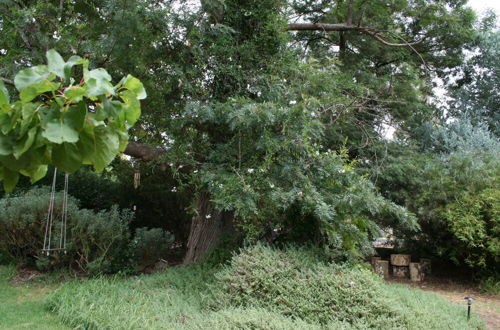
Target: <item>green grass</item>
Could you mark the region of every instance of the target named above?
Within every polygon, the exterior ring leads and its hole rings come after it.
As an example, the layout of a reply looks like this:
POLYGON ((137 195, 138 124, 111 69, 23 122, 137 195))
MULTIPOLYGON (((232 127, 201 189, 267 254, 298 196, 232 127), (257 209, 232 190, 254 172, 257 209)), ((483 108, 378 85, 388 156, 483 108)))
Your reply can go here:
MULTIPOLYGON (((361 269, 352 269, 352 277, 344 274, 337 280, 338 267, 321 264, 308 270, 309 279, 304 286, 302 271, 314 263, 293 252, 280 253, 265 251, 257 251, 253 260, 257 264, 246 264, 252 257, 251 252, 239 260, 248 268, 239 267, 235 261, 227 268, 221 270, 204 265, 171 268, 153 275, 124 278, 110 277, 68 282, 51 295, 47 302, 47 307, 69 326, 90 329, 365 329, 370 328, 389 329, 482 329, 484 324, 474 315, 468 323, 464 308, 450 303, 437 295, 397 285, 386 285, 361 269), (266 283, 266 290, 248 291, 239 291, 236 276, 250 283, 261 280, 265 274, 272 274, 272 280, 266 283), (358 322, 353 316, 346 319, 336 308, 342 308, 362 316, 358 322), (338 306, 325 303, 325 299, 336 299, 335 294, 344 301, 338 306), (237 282, 221 281, 221 274, 230 275, 231 271, 237 282), (361 283, 374 283, 374 291, 370 293, 370 286, 362 286, 361 283), (295 275, 289 271, 290 261, 293 268, 299 266, 295 275), (328 311, 345 318, 328 317, 328 311), (306 290, 312 291, 308 301, 302 298, 307 296, 306 290), (229 298, 220 292, 232 292, 233 296, 229 298), (299 276, 300 286, 296 285, 294 275, 299 276), (278 267, 285 267, 286 271, 280 275, 278 267), (362 314, 366 311, 380 311, 372 318, 373 312, 362 314), (380 294, 381 298, 374 299, 373 293, 380 294), (254 272, 260 266, 264 272, 254 272), (349 284, 351 277, 357 285, 349 284)), ((340 269, 349 272, 349 267, 340 269)))
POLYGON ((53 290, 53 288, 38 284, 13 286, 10 281, 15 272, 15 268, 10 266, 0 266, 0 329, 68 329, 68 327, 63 325, 55 316, 50 314, 46 309, 43 302, 45 296, 53 290))

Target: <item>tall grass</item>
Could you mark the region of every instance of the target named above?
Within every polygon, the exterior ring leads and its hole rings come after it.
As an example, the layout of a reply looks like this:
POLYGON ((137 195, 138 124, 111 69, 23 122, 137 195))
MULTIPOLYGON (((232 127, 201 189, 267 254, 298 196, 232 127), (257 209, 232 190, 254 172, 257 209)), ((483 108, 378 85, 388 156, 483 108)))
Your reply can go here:
POLYGON ((475 315, 468 323, 464 308, 450 303, 435 295, 401 286, 384 284, 367 271, 335 265, 327 264, 303 251, 291 249, 281 252, 257 246, 234 257, 230 265, 222 269, 203 265, 188 267, 175 267, 154 275, 125 278, 112 277, 70 282, 64 285, 47 299, 47 306, 68 325, 88 329, 415 329, 482 329, 482 324, 475 315))

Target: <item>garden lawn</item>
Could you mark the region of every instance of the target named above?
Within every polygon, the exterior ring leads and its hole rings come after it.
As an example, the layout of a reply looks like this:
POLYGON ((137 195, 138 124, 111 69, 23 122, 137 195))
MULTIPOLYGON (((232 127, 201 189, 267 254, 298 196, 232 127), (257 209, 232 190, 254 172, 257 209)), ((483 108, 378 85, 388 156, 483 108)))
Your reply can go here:
POLYGON ((10 266, 0 266, 0 329, 69 329, 58 320, 56 316, 50 314, 44 306, 43 300, 47 294, 53 291, 54 287, 35 284, 25 285, 27 284, 12 285, 11 280, 15 272, 15 268, 10 266))
POLYGON ((463 306, 457 306, 434 294, 398 285, 385 284, 363 268, 330 264, 316 261, 300 250, 280 252, 266 248, 258 247, 243 252, 234 258, 229 266, 216 268, 201 264, 189 267, 174 267, 152 275, 123 278, 119 276, 67 282, 49 297, 47 307, 60 317, 66 325, 87 329, 385 329, 483 329, 484 325, 475 314, 467 321, 463 306))

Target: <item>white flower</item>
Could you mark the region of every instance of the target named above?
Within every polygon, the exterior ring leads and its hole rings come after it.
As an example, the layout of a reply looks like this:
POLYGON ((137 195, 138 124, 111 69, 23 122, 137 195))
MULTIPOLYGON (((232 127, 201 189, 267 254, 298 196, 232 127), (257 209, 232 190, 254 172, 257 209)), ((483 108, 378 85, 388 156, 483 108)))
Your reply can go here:
POLYGON ((246 170, 248 171, 247 172, 251 174, 252 173, 254 172, 254 169, 250 168, 246 170))
POLYGON ((194 174, 198 173, 198 170, 194 170, 193 173, 196 173, 194 174))
POLYGON ((345 173, 345 170, 344 169, 340 169, 339 172, 340 173, 345 173))
POLYGON ((218 186, 219 188, 223 188, 223 184, 219 184, 218 186))
POLYGON ((270 188, 274 188, 275 186, 275 185, 271 183, 270 185, 269 183, 270 188))
POLYGON ((297 102, 294 100, 292 100, 288 103, 291 105, 295 105, 297 102))
POLYGON ((262 173, 266 172, 265 171, 265 169, 261 168, 259 171, 262 173))
POLYGON ((301 191, 299 191, 298 194, 298 196, 301 196, 299 197, 303 196, 303 192, 301 191))
POLYGON ((317 114, 315 112, 311 112, 311 116, 313 117, 317 117, 317 114))
POLYGON ((169 163, 169 166, 172 167, 173 165, 173 163, 169 163))
POLYGON ((211 217, 210 213, 209 215, 208 213, 205 217, 206 219, 210 219, 211 217))
POLYGON ((171 192, 177 192, 177 187, 173 187, 171 190, 171 192))
POLYGON ((183 168, 183 165, 179 165, 178 168, 181 169, 183 168))

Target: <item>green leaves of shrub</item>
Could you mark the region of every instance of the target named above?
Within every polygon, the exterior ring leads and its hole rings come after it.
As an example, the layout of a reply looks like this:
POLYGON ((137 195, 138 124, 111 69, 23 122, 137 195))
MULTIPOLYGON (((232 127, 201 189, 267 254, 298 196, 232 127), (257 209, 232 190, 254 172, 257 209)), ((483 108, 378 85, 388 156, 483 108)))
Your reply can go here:
POLYGON ((83 165, 92 165, 96 171, 102 171, 114 158, 117 154, 124 151, 128 141, 128 129, 133 126, 141 114, 140 101, 147 96, 142 83, 136 78, 129 75, 125 77, 114 87, 111 82, 111 77, 104 68, 90 70, 88 61, 77 56, 72 56, 66 61, 54 50, 50 50, 46 53, 47 65, 39 65, 21 70, 15 77, 14 84, 19 94, 19 100, 11 103, 9 92, 2 81, 0 81, 0 178, 6 191, 10 191, 15 187, 20 174, 30 177, 33 183, 45 175, 47 165, 53 164, 65 172, 72 173, 83 165), (74 71, 83 72, 83 77, 73 78, 72 71, 77 65, 82 68, 74 71))

